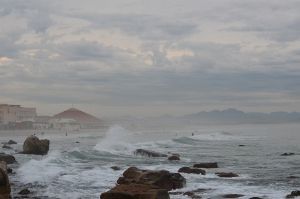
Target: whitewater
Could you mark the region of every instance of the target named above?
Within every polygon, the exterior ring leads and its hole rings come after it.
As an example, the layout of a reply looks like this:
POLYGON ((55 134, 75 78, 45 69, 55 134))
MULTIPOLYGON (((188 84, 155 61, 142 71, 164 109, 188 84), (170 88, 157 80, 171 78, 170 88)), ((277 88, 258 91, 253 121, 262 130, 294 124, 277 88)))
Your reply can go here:
MULTIPOLYGON (((16 157, 18 164, 12 166, 15 173, 9 177, 13 185, 13 195, 22 188, 30 187, 36 197, 56 199, 88 199, 99 198, 100 194, 108 190, 114 186, 117 180, 128 167, 133 166, 143 169, 162 169, 177 172, 180 167, 187 166, 202 162, 218 162, 220 168, 208 170, 206 175, 182 174, 187 180, 186 187, 178 191, 190 191, 198 189, 208 189, 200 195, 204 198, 218 198, 225 194, 243 194, 245 198, 257 197, 275 199, 285 198, 287 194, 300 187, 300 178, 288 178, 292 176, 300 176, 300 124, 274 124, 272 125, 258 125, 210 126, 189 127, 178 129, 130 129, 119 126, 113 126, 107 130, 93 130, 81 132, 69 132, 67 137, 64 133, 57 132, 35 133, 40 138, 50 140, 50 150, 47 156, 16 154, 16 151, 21 151, 23 142, 27 136, 34 132, 29 131, 23 131, 1 132, 1 143, 14 138, 18 143, 13 150, 1 149, 4 153, 12 154, 16 157), (166 154, 179 153, 181 161, 169 161, 165 158, 152 158, 134 155, 133 151, 139 148, 147 149, 166 154), (232 172, 239 174, 237 178, 228 179, 221 178, 214 174, 219 171, 232 172), (292 156, 280 156, 286 152, 296 154, 292 156), (122 170, 116 171, 110 168, 117 165, 122 170)), ((176 195, 170 194, 171 199, 184 199, 189 197, 182 195, 176 195)))

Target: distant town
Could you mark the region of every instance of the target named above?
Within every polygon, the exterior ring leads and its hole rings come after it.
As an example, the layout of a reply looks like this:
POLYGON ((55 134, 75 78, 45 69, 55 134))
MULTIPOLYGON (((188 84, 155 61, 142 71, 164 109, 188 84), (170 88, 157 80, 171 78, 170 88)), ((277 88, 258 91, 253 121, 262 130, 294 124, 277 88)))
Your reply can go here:
POLYGON ((20 105, 4 104, 0 104, 0 130, 11 130, 34 129, 40 129, 38 130, 47 129, 56 129, 61 130, 76 131, 82 129, 93 129, 102 128, 106 126, 104 121, 92 115, 75 108, 71 108, 64 111, 56 114, 52 116, 41 116, 37 115, 36 108, 32 107, 24 107, 20 105))

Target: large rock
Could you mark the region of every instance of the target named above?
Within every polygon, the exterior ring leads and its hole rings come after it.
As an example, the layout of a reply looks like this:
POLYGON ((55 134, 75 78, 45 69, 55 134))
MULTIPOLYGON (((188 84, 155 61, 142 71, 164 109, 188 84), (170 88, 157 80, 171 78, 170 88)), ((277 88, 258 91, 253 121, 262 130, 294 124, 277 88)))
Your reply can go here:
POLYGON ((6 144, 10 145, 17 144, 17 142, 13 140, 9 140, 6 144))
POLYGON ((159 153, 154 151, 142 149, 136 149, 134 153, 135 155, 139 155, 151 157, 167 157, 167 155, 165 154, 159 153))
POLYGON ((11 190, 9 180, 7 173, 7 168, 6 163, 2 161, 1 163, 0 161, 0 199, 9 199, 10 197, 11 190))
POLYGON ((214 174, 218 175, 216 176, 227 178, 239 177, 239 175, 231 172, 219 172, 214 174))
POLYGON ((179 169, 178 172, 183 173, 194 174, 198 174, 205 175, 206 173, 206 171, 198 168, 183 167, 179 169))
POLYGON ((211 162, 213 163, 200 163, 194 164, 194 166, 192 167, 199 168, 218 168, 218 164, 215 162, 211 162))
POLYGON ((103 199, 168 199, 170 198, 168 193, 166 189, 162 189, 156 186, 151 185, 139 184, 131 184, 127 185, 125 184, 121 184, 123 185, 118 185, 109 191, 101 194, 100 198, 103 199))
POLYGON ((295 190, 297 191, 292 191, 288 196, 287 194, 286 198, 293 198, 300 197, 300 190, 295 190))
POLYGON ((41 140, 37 137, 32 135, 32 136, 27 137, 23 145, 23 153, 26 154, 44 155, 48 154, 49 148, 50 141, 46 139, 42 140, 41 140))
POLYGON ((180 156, 177 154, 173 154, 167 158, 169 159, 167 160, 174 161, 179 161, 180 160, 180 156))
POLYGON ((16 162, 15 157, 14 156, 2 153, 0 153, 0 161, 3 161, 7 164, 12 164, 16 162))
POLYGON ((117 182, 119 184, 132 184, 130 183, 143 184, 157 186, 163 189, 165 189, 169 191, 173 189, 183 188, 185 186, 186 182, 185 178, 180 174, 178 173, 170 173, 169 171, 163 170, 158 171, 146 170, 142 170, 135 167, 130 167, 123 173, 123 177, 120 177, 117 182))

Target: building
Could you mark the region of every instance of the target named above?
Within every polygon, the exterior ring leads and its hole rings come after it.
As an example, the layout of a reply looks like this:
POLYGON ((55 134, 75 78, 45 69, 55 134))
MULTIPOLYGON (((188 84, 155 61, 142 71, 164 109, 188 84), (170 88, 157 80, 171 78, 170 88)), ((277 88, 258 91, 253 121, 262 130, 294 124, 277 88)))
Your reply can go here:
POLYGON ((79 124, 81 129, 87 129, 100 128, 105 127, 105 125, 103 121, 98 118, 94 116, 84 112, 75 108, 71 108, 69 109, 64 111, 60 113, 53 116, 53 118, 58 119, 71 119, 71 120, 74 125, 74 122, 79 124))
POLYGON ((53 118, 49 120, 49 124, 51 128, 55 129, 64 130, 67 132, 72 131, 79 131, 77 130, 81 129, 81 125, 75 120, 74 119, 62 118, 53 118))
POLYGON ((0 124, 18 123, 27 122, 33 122, 37 114, 36 113, 36 108, 33 108, 23 107, 19 105, 0 104, 0 124))
POLYGON ((51 116, 37 116, 34 121, 33 126, 34 129, 47 129, 51 128, 51 126, 50 122, 52 118, 51 116))

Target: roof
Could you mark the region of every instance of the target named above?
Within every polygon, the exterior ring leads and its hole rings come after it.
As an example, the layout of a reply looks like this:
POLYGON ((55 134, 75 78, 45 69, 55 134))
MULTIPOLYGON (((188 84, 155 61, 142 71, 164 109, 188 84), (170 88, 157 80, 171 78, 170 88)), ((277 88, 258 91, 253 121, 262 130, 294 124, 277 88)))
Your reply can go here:
POLYGON ((54 118, 60 118, 73 119, 78 122, 81 123, 98 123, 102 121, 98 118, 94 116, 84 112, 75 108, 70 108, 58 114, 54 115, 54 118))

